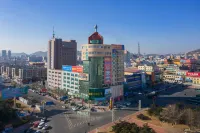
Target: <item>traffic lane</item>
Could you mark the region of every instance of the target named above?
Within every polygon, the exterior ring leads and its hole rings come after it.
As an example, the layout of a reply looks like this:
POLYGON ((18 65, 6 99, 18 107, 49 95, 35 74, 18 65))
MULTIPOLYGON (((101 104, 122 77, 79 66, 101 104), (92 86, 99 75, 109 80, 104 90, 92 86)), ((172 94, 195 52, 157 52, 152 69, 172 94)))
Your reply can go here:
POLYGON ((49 131, 51 132, 49 133, 61 133, 68 132, 70 130, 68 124, 69 124, 64 115, 65 114, 58 114, 53 116, 52 116, 51 120, 48 124, 52 127, 49 131))
MULTIPOLYGON (((86 123, 82 125, 81 124, 78 128, 74 128, 70 130, 71 132, 69 133, 80 133, 81 130, 83 133, 89 131, 90 129, 90 131, 102 126, 111 122, 112 122, 112 113, 110 110, 109 112, 105 112, 91 113, 91 116, 99 116, 103 117, 100 119, 96 119, 98 120, 91 121, 91 126, 88 126, 88 123, 86 123)), ((117 120, 121 119, 126 116, 134 113, 138 111, 121 110, 115 110, 114 112, 114 116, 115 120, 117 120)))

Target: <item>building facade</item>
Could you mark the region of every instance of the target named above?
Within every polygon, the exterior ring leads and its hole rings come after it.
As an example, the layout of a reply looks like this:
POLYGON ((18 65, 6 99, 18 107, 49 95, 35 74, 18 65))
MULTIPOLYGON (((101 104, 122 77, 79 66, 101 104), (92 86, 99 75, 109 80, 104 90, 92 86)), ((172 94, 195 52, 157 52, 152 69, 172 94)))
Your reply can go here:
POLYGON ((2 57, 5 58, 7 57, 7 51, 6 50, 2 50, 2 57))
POLYGON ((88 44, 86 44, 82 45, 82 53, 83 69, 83 73, 89 75, 89 77, 88 81, 86 80, 81 80, 80 83, 80 92, 84 94, 89 98, 89 99, 98 101, 99 100, 107 100, 107 92, 111 92, 110 96, 115 99, 119 99, 123 97, 123 91, 124 69, 124 45, 118 45, 110 44, 112 45, 104 44, 103 42, 103 38, 97 31, 97 27, 96 27, 95 31, 88 39, 88 44))
MULTIPOLYGON (((79 97, 79 92, 80 94, 79 87, 79 72, 77 71, 72 71, 72 69, 69 70, 70 69, 66 70, 66 67, 70 68, 70 67, 72 68, 72 66, 63 66, 62 73, 62 89, 66 90, 70 96, 71 95, 74 96, 79 97)), ((76 67, 81 67, 82 66, 78 66, 76 67)), ((77 66, 73 66, 75 67, 77 66)))
POLYGON ((8 59, 11 59, 11 50, 8 50, 8 59))
POLYGON ((48 69, 47 76, 48 74, 47 79, 48 86, 51 90, 52 89, 62 88, 62 70, 56 70, 48 69))
POLYGON ((75 40, 63 41, 63 40, 59 38, 55 38, 53 33, 53 37, 50 41, 49 39, 48 47, 47 68, 48 69, 47 76, 48 88, 53 89, 58 88, 62 88, 62 65, 71 65, 76 66, 77 54, 77 43, 75 40))
POLYGON ((47 78, 47 69, 42 67, 23 67, 25 68, 21 68, 19 69, 19 73, 18 82, 20 82, 27 83, 31 81, 44 80, 47 78))
POLYGON ((75 40, 65 41, 64 41, 61 39, 56 38, 52 38, 49 42, 48 47, 48 69, 62 69, 62 65, 71 65, 75 66, 76 65, 77 53, 77 44, 75 40))
POLYGON ((186 73, 185 82, 190 82, 191 83, 200 85, 200 72, 188 72, 186 73))

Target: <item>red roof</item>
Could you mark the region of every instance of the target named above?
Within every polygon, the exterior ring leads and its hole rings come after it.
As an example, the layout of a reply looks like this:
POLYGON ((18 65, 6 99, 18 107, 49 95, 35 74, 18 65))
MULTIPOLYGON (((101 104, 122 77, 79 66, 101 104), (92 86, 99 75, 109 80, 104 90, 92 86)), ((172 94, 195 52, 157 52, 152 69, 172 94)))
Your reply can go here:
POLYGON ((46 92, 47 90, 48 89, 45 88, 41 89, 41 92, 46 92))
MULTIPOLYGON (((92 40, 102 40, 103 43, 103 38, 98 32, 94 32, 88 39, 88 41, 92 40)), ((88 43, 89 43, 90 42, 88 42, 88 43)))

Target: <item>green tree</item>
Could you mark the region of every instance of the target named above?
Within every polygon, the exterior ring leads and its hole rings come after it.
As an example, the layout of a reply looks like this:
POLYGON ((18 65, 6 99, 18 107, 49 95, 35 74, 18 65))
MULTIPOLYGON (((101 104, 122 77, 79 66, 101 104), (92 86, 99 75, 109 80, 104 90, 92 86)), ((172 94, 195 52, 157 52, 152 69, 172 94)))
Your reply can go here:
POLYGON ((146 124, 144 125, 143 126, 142 128, 141 126, 139 133, 157 133, 155 131, 146 124))
POLYGON ((117 123, 113 126, 112 127, 113 130, 111 131, 114 131, 116 133, 154 133, 156 132, 147 125, 142 126, 144 127, 138 127, 135 123, 131 123, 124 121, 120 121, 122 122, 117 123))

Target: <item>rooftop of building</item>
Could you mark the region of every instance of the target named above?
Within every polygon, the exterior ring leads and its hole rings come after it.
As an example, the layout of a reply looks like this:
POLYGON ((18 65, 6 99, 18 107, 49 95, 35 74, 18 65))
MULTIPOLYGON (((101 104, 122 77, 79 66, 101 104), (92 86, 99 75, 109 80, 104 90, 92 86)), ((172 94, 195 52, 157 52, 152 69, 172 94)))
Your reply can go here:
POLYGON ((131 67, 129 68, 125 68, 124 72, 135 73, 139 73, 143 71, 139 70, 137 69, 139 68, 135 68, 131 67))

